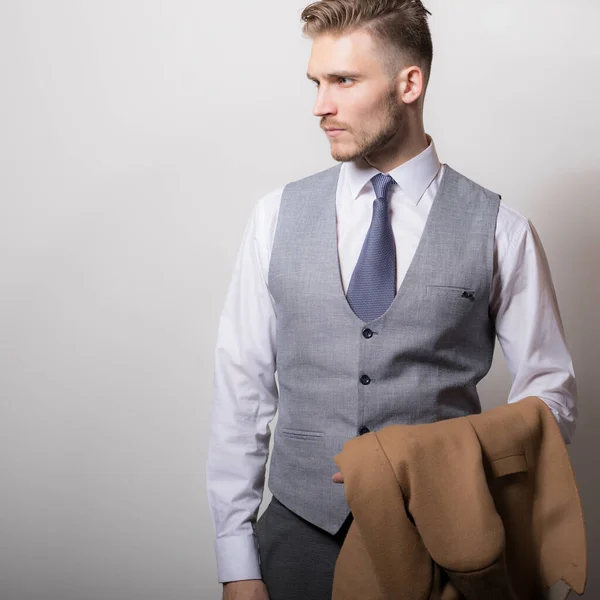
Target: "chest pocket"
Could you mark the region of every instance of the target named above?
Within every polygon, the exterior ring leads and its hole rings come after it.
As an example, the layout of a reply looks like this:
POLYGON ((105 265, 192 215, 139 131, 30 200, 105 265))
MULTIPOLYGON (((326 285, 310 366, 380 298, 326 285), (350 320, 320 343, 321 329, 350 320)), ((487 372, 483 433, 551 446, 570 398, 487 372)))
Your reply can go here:
POLYGON ((475 290, 468 287, 451 286, 431 285, 427 285, 425 297, 425 316, 434 322, 446 327, 459 324, 468 318, 477 299, 475 290))

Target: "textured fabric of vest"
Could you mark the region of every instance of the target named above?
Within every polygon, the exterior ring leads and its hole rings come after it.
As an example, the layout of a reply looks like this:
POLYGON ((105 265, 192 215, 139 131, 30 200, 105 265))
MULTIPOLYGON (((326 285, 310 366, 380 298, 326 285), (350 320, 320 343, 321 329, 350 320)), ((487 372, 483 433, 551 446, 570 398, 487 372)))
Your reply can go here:
POLYGON ((332 534, 337 532, 350 512, 342 484, 332 483, 331 476, 339 470, 333 459, 347 440, 360 434, 361 427, 376 431, 388 425, 426 423, 482 412, 475 385, 490 371, 496 334, 488 312, 492 281, 495 229, 500 197, 446 166, 419 244, 411 264, 391 306, 377 319, 366 324, 355 315, 347 302, 341 280, 337 246, 336 193, 341 164, 334 167, 287 185, 283 192, 269 268, 269 288, 274 299, 276 316, 276 360, 279 389, 279 410, 269 474, 269 489, 281 502, 298 515, 332 534))

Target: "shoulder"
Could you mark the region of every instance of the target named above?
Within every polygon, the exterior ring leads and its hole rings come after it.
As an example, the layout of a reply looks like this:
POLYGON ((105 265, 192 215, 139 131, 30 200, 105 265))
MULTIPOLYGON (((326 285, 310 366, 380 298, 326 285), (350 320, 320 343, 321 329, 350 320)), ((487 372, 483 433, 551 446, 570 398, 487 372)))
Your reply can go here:
POLYGON ((511 245, 517 243, 527 235, 531 228, 531 222, 527 217, 503 201, 500 203, 496 227, 496 233, 497 237, 501 236, 505 238, 507 243, 511 245))
POLYGON ((270 214, 279 210, 279 206, 285 189, 289 187, 310 187, 321 184, 323 181, 332 177, 337 177, 342 165, 338 163, 332 167, 302 177, 291 181, 272 190, 260 198, 255 205, 255 213, 259 213, 263 215, 270 214))
POLYGON ((496 223, 495 238, 495 246, 499 268, 504 274, 504 279, 511 277, 510 273, 517 274, 524 264, 528 256, 534 258, 541 246, 541 242, 530 219, 510 205, 501 202, 496 223))
POLYGON ((259 198, 259 199, 255 204, 254 211, 258 214, 267 214, 277 210, 280 203, 282 194, 285 186, 283 185, 273 189, 259 198))
POLYGON ((272 238, 276 228, 284 192, 288 188, 292 188, 297 185, 297 189, 304 190, 310 193, 313 189, 318 188, 325 182, 337 177, 341 164, 338 164, 333 167, 312 174, 279 186, 273 189, 258 199, 254 206, 251 217, 251 223, 255 233, 255 237, 261 240, 267 240, 272 238))
POLYGON ((479 200, 484 197, 494 202, 500 202, 500 194, 491 190, 479 183, 454 169, 449 164, 444 164, 445 173, 443 177, 449 180, 449 185, 456 188, 457 187, 461 188, 461 192, 466 192, 467 197, 479 200))
POLYGON ((285 187, 310 190, 316 187, 320 187, 326 182, 337 181, 342 166, 341 162, 336 165, 293 181, 289 183, 285 187))
POLYGON ((280 186, 273 189, 261 197, 255 204, 251 217, 251 221, 254 232, 254 238, 268 244, 274 233, 277 222, 283 191, 285 186, 280 186))
POLYGON ((478 196, 484 196, 491 199, 495 198, 498 203, 498 211, 496 223, 496 240, 502 242, 504 246, 508 246, 518 243, 518 240, 525 238, 532 227, 530 220, 524 215, 502 199, 501 194, 492 191, 488 188, 454 170, 449 168, 450 172, 462 180, 462 184, 468 187, 471 193, 477 193, 478 196))

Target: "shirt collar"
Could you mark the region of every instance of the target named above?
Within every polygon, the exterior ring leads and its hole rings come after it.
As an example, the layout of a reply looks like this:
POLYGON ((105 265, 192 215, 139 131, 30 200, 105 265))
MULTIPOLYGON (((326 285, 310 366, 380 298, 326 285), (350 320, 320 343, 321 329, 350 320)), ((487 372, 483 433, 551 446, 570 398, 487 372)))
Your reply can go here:
MULTIPOLYGON (((422 196, 437 174, 441 165, 432 138, 426 134, 429 145, 425 150, 405 163, 397 167, 389 172, 404 193, 407 199, 417 205, 422 196)), ((356 199, 365 186, 379 171, 367 163, 362 157, 346 164, 347 172, 352 199, 356 199)))

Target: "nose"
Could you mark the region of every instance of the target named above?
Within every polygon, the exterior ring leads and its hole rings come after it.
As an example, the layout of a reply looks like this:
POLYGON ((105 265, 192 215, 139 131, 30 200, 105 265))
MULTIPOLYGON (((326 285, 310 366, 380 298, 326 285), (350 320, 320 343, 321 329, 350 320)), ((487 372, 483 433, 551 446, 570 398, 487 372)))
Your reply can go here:
POLYGON ((327 115, 336 114, 337 111, 335 105, 332 100, 330 95, 326 92, 325 86, 319 89, 317 97, 315 104, 313 108, 313 115, 319 117, 327 115))

